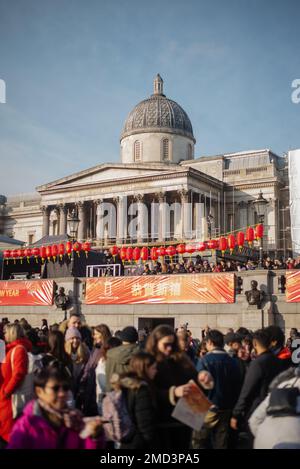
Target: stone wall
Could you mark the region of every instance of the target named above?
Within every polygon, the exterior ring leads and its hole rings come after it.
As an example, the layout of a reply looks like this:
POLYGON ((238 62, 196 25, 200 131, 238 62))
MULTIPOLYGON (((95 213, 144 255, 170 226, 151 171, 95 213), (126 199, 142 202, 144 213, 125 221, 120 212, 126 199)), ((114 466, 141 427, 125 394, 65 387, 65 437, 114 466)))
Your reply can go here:
MULTIPOLYGON (((176 327, 183 323, 187 323, 195 336, 200 336, 200 330, 207 325, 225 332, 229 327, 236 328, 243 326, 253 330, 271 324, 278 324, 288 333, 291 327, 300 328, 300 303, 285 303, 285 293, 281 292, 280 278, 286 271, 269 272, 264 270, 257 270, 245 272, 236 273, 236 277, 241 279, 242 283, 240 288, 237 281, 236 303, 218 305, 208 304, 120 305, 84 305, 84 296, 85 279, 64 278, 55 280, 59 287, 63 286, 67 294, 71 297, 72 303, 67 314, 72 312, 81 313, 84 320, 92 326, 105 322, 114 331, 132 324, 138 327, 138 318, 173 318, 176 327), (265 300, 260 311, 255 307, 249 307, 245 297, 245 291, 250 290, 251 280, 257 280, 259 289, 265 291, 265 300)), ((12 321, 18 318, 26 317, 33 326, 39 326, 43 317, 51 324, 62 321, 64 317, 64 313, 54 305, 50 307, 0 307, 0 318, 7 317, 12 321)))

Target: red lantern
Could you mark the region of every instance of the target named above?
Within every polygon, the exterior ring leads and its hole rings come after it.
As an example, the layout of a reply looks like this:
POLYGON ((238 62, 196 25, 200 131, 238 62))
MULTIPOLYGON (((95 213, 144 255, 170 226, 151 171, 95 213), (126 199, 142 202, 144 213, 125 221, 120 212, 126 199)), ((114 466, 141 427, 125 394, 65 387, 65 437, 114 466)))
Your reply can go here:
POLYGON ((252 227, 248 227, 246 233, 246 237, 249 245, 252 246, 252 245, 254 238, 254 229, 252 227))
POLYGON ((156 261, 158 258, 157 248, 156 247, 152 247, 150 251, 150 256, 151 260, 156 261))
POLYGON ((195 252, 195 250, 196 250, 194 245, 190 244, 186 245, 185 249, 187 253, 191 254, 195 252))
POLYGON ((86 256, 87 258, 88 256, 88 252, 92 251, 91 250, 91 244, 88 242, 86 242, 82 244, 82 250, 85 252, 86 256))
POLYGON ((147 247, 142 247, 140 256, 143 262, 146 262, 148 260, 149 256, 149 252, 147 247))
POLYGON ((236 244, 236 240, 234 235, 232 234, 231 233, 228 237, 228 246, 230 250, 231 255, 232 254, 236 244))
POLYGON ((264 228, 263 224, 258 224, 256 227, 255 231, 255 235, 256 239, 262 239, 263 237, 264 232, 264 228))
POLYGON ((225 237, 221 237, 219 240, 219 248, 222 252, 223 256, 227 248, 227 239, 225 237))
POLYGON ((27 261, 28 263, 30 262, 31 250, 32 249, 27 248, 25 249, 24 250, 24 256, 27 257, 27 261))
POLYGON ((133 257, 134 261, 136 261, 137 262, 140 258, 140 248, 136 247, 133 250, 133 257))
POLYGON ((11 253, 11 254, 14 259, 14 264, 16 264, 16 258, 19 257, 18 254, 18 250, 14 249, 16 250, 12 250, 11 253))
POLYGON ((58 253, 61 261, 65 253, 65 247, 63 243, 60 243, 58 247, 58 253))
POLYGON ((237 235, 237 244, 239 248, 240 252, 241 251, 244 245, 245 237, 244 233, 242 232, 238 232, 237 235))
POLYGON ((46 251, 46 247, 44 246, 43 245, 40 249, 40 255, 42 260, 42 264, 43 263, 47 256, 46 251))
POLYGON ((3 253, 4 258, 6 259, 8 265, 8 260, 11 256, 11 250, 5 250, 3 253))
POLYGON ((157 248, 157 255, 160 257, 164 257, 166 255, 166 251, 165 247, 161 246, 162 247, 157 248))
POLYGON ((183 244, 179 244, 176 248, 177 253, 181 255, 182 255, 186 252, 185 245, 183 244))
POLYGON ((172 258, 176 253, 176 249, 175 246, 169 246, 168 248, 167 246, 166 253, 167 255, 172 258))
POLYGON ((129 261, 131 261, 133 257, 133 249, 131 246, 127 248, 126 253, 126 259, 129 261))
POLYGON ((31 251, 32 254, 35 258, 37 264, 38 262, 38 257, 40 254, 40 249, 38 248, 33 248, 31 251))
POLYGON ((18 249, 17 251, 19 259, 20 257, 21 264, 23 263, 24 251, 24 249, 18 249))
POLYGON ((82 248, 82 246, 80 242, 76 241, 73 245, 73 251, 77 253, 78 257, 80 256, 80 252, 82 248))
POLYGON ((66 244, 65 250, 69 257, 70 258, 72 250, 72 244, 69 240, 66 244))
POLYGON ((46 251, 46 256, 48 259, 49 262, 51 260, 52 252, 52 247, 50 246, 46 246, 46 248, 45 253, 46 251))
POLYGON ((54 260, 54 262, 56 262, 56 258, 58 255, 58 246, 55 244, 51 246, 51 254, 54 260))
POLYGON ((127 257, 126 256, 127 252, 127 248, 125 246, 122 246, 121 250, 120 248, 120 257, 123 263, 125 261, 127 257))
POLYGON ((213 239, 212 239, 208 241, 207 244, 208 249, 213 250, 217 249, 218 247, 218 241, 213 239))
POLYGON ((116 256, 119 252, 119 248, 116 246, 111 246, 109 250, 112 256, 116 256))
POLYGON ((206 250, 207 248, 207 243, 205 242, 200 242, 196 248, 196 250, 201 252, 206 250))

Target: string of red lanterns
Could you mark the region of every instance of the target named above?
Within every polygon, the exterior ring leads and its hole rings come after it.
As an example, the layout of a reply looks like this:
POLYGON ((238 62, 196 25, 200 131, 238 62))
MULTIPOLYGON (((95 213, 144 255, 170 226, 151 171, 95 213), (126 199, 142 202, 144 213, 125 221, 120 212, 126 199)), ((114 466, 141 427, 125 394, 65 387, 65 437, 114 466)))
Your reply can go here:
MULTIPOLYGON (((239 231, 236 235, 230 234, 227 237, 223 236, 218 239, 211 239, 205 242, 173 245, 166 247, 162 246, 158 247, 152 247, 150 250, 145 246, 141 248, 137 247, 125 246, 120 247, 116 246, 110 247, 109 252, 115 258, 118 254, 122 262, 130 262, 134 261, 137 263, 140 259, 143 263, 149 260, 155 261, 166 256, 172 258, 177 254, 182 256, 186 253, 191 255, 195 252, 202 252, 206 250, 221 250, 222 254, 228 249, 232 255, 236 245, 241 252, 246 240, 250 247, 252 247, 254 240, 259 240, 263 238, 264 232, 264 228, 263 224, 259 224, 254 228, 249 226, 246 231, 246 236, 243 231, 239 231)), ((73 244, 70 240, 65 244, 42 246, 39 248, 32 248, 5 250, 3 252, 3 256, 7 263, 12 258, 15 264, 18 258, 22 264, 25 258, 28 264, 32 257, 38 262, 39 257, 43 264, 47 259, 56 261, 58 256, 61 260, 66 253, 70 257, 73 250, 79 257, 81 252, 85 252, 86 258, 91 250, 91 243, 87 242, 81 243, 77 241, 73 244)))

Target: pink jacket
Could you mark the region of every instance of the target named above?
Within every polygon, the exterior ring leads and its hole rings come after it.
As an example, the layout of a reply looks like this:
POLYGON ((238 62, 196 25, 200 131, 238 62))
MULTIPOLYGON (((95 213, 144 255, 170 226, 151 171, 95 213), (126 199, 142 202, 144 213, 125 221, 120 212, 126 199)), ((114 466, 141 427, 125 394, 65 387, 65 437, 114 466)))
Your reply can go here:
POLYGON ((104 436, 94 440, 90 438, 85 439, 81 439, 78 433, 73 430, 63 426, 58 429, 53 428, 42 415, 38 402, 34 400, 28 403, 25 408, 22 416, 15 422, 7 449, 103 449, 105 446, 104 436))

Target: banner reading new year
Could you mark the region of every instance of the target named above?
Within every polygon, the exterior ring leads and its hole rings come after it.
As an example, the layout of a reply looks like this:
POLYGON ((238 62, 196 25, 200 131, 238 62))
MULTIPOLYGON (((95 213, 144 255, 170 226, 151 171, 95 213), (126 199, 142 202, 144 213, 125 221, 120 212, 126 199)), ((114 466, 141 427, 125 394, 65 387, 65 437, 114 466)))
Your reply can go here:
POLYGON ((8 280, 10 281, 0 281, 0 306, 35 306, 40 305, 45 306, 53 304, 53 297, 54 285, 53 280, 18 280, 14 281, 8 280))
POLYGON ((291 270, 286 272, 286 301, 289 302, 300 302, 300 271, 298 270, 291 270))
POLYGON ((128 277, 120 277, 88 278, 86 284, 86 304, 133 304, 192 303, 205 303, 209 304, 234 303, 235 299, 234 273, 223 273, 221 274, 198 274, 154 276, 128 277))

